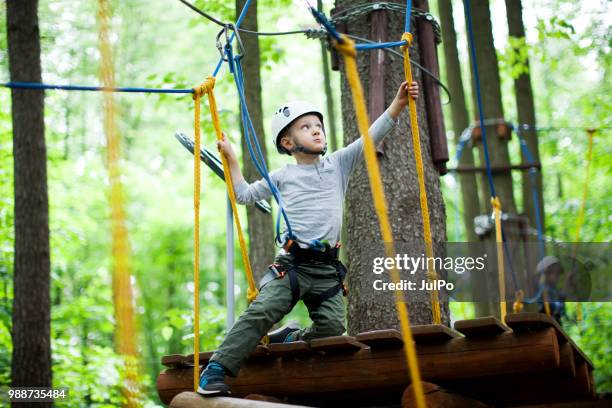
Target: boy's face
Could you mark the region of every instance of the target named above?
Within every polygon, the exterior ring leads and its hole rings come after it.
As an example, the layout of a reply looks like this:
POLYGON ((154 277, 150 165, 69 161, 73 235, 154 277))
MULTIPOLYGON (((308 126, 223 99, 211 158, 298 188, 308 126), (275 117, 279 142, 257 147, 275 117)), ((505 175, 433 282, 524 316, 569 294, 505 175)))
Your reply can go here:
POLYGON ((300 145, 311 151, 322 151, 326 145, 326 138, 321 121, 318 115, 312 114, 307 114, 300 117, 292 123, 287 132, 287 136, 282 138, 281 143, 287 150, 291 151, 296 145, 300 145))

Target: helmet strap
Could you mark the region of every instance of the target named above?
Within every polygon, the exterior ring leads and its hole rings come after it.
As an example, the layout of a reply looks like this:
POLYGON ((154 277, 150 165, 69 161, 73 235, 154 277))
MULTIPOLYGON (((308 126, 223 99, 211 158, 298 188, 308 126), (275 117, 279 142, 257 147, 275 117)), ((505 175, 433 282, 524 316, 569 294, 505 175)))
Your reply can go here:
POLYGON ((321 151, 315 151, 307 148, 300 144, 294 142, 295 146, 292 148, 290 152, 293 153, 297 152, 312 155, 321 155, 321 156, 325 155, 325 154, 327 150, 327 142, 324 147, 321 151))

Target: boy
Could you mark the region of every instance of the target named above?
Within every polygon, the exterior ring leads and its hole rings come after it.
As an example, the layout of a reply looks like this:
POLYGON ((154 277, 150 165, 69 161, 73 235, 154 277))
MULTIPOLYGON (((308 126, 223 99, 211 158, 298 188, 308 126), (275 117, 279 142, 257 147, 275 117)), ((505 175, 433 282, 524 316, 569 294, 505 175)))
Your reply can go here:
MULTIPOLYGON (((289 237, 285 226, 283 236, 286 243, 260 283, 260 293, 239 318, 213 356, 200 378, 198 392, 204 396, 229 394, 229 388, 224 381, 224 375, 237 376, 240 367, 270 328, 292 310, 300 298, 307 306, 313 325, 306 329, 288 327, 269 334, 270 342, 307 341, 315 338, 340 335, 345 332, 344 322, 343 281, 346 270, 338 260, 338 253, 344 198, 351 172, 362 155, 363 142, 361 138, 321 160, 327 148, 323 124, 323 113, 307 102, 297 101, 286 104, 276 111, 272 119, 272 132, 278 153, 292 155, 296 161, 270 173, 270 178, 281 193, 286 213, 294 236, 289 237)), ((244 179, 231 144, 225 138, 217 143, 218 149, 227 156, 238 202, 244 204, 268 198, 271 194, 265 179, 249 184, 244 179)), ((409 86, 405 81, 400 86, 394 99, 388 108, 368 129, 376 145, 393 129, 399 115, 407 104, 409 95, 416 100, 419 86, 414 82, 409 86)))

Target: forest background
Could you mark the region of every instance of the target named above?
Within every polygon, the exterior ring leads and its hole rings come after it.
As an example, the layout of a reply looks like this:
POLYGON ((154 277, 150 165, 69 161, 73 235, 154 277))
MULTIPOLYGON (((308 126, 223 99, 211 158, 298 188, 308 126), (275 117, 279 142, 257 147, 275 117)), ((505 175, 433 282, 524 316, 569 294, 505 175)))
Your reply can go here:
MULTIPOLYGON (((51 91, 46 93, 45 110, 52 261, 52 341, 54 386, 71 388, 83 406, 116 406, 119 399, 117 357, 113 349, 113 310, 111 293, 109 213, 100 94, 51 91)), ((159 404, 154 387, 162 355, 189 352, 192 342, 192 252, 192 163, 190 155, 173 137, 176 130, 192 134, 193 106, 190 96, 123 94, 118 96, 120 128, 124 140, 123 165, 138 316, 142 377, 150 407, 159 404)), ((527 36, 520 48, 530 60, 538 124, 544 126, 610 128, 612 87, 610 79, 612 32, 609 25, 612 15, 608 1, 525 0, 523 15, 527 36)), ((137 0, 115 3, 112 26, 118 86, 136 86, 190 88, 210 74, 219 57, 214 40, 218 29, 175 1, 150 2, 137 0)), ((98 84, 96 1, 40 1, 39 16, 41 33, 43 80, 49 83, 98 84)), ((572 242, 582 190, 587 139, 584 132, 572 129, 540 133, 540 153, 543 164, 547 235, 559 241, 572 242)), ((301 36, 260 38, 263 111, 267 130, 269 115, 281 101, 304 98, 325 107, 322 73, 319 42, 301 36)), ((225 187, 220 180, 205 169, 202 199, 202 349, 214 349, 225 333, 225 187)), ((0 90, 0 386, 10 384, 13 223, 12 139, 9 90, 0 90)), ((609 186, 612 145, 609 130, 596 134, 585 225, 581 233, 582 242, 610 242, 612 197, 609 186)), ((612 391, 612 363, 610 346, 612 310, 609 304, 584 304, 584 322, 568 322, 567 329, 595 363, 598 391, 612 391)), ((521 70, 521 56, 510 47, 503 0, 490 1, 506 119, 516 123, 513 77, 521 70)), ((259 0, 259 30, 277 31, 314 26, 301 0, 259 0)), ((237 145, 240 135, 238 100, 231 77, 223 68, 215 89, 225 131, 237 145)), ((465 241, 465 233, 459 218, 462 210, 456 179, 447 174, 442 181, 447 217, 447 234, 450 241, 465 241)), ((455 20, 464 85, 470 83, 468 53, 461 2, 455 2, 455 20)), ((195 4, 228 22, 235 18, 234 3, 205 0, 195 4)), ((0 8, 0 83, 8 81, 5 7, 0 8)), ((246 306, 242 263, 237 259, 235 292, 238 312, 246 306)), ((452 319, 470 318, 474 313, 469 304, 451 304, 452 319)), ((336 71, 332 75, 336 117, 340 118, 340 79, 336 71)), ((214 134, 211 123, 203 121, 204 146, 214 148, 214 134)), ((444 106, 452 158, 455 152, 448 104, 444 106)), ((307 312, 299 306, 288 318, 308 324, 307 312)), ((289 160, 274 153, 268 157, 272 169, 289 160)), ((514 164, 520 158, 517 142, 509 145, 514 164)), ((515 196, 520 197, 520 180, 517 174, 515 196)), ((437 15, 437 1, 431 1, 433 15, 437 15)), ((331 1, 324 1, 326 11, 334 5, 331 1)), ((438 51, 444 73, 443 51, 438 51)), ((466 88, 469 108, 471 94, 466 88)))

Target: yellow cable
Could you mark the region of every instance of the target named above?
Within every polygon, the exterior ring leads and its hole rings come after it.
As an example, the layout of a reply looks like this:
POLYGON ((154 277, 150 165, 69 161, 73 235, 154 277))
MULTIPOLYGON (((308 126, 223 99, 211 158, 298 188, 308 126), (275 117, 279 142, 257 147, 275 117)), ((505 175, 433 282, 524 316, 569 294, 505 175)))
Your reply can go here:
MULTIPOLYGON (((585 172, 585 177, 581 204, 577 221, 574 243, 572 254, 572 265, 573 265, 577 250, 577 243, 579 242, 581 229, 584 222, 584 218, 589 184, 589 173, 592 160, 593 141, 596 129, 587 129, 588 139, 588 143, 587 160, 585 172)), ((576 317, 578 322, 583 320, 582 306, 579 301, 576 306, 576 317)), ((573 274, 573 270, 569 272, 573 274)))
MULTIPOLYGON (((242 228, 237 208, 234 186, 226 155, 221 153, 221 156, 227 188, 235 221, 238 235, 242 258, 244 263, 246 276, 248 284, 247 295, 248 304, 252 302, 258 294, 249 258, 242 228)), ((208 96, 209 104, 213 125, 215 129, 217 140, 222 140, 223 136, 220 123, 214 91, 215 77, 208 77, 202 86, 204 91, 208 96)))
MULTIPOLYGON (((395 258, 395 253, 391 228, 387 213, 387 206, 384 194, 380 173, 376 157, 374 144, 369 135, 368 117, 356 63, 356 51, 354 42, 343 35, 342 42, 334 42, 334 46, 343 56, 345 64, 347 77, 353 98, 353 102, 356 114, 359 131, 364 143, 364 154, 375 208, 379 221, 382 236, 385 247, 385 252, 387 257, 395 258)), ((418 408, 425 408, 425 401, 416 353, 409 322, 408 310, 401 291, 394 291, 396 307, 398 312, 408 367, 414 390, 418 408)), ((399 273, 394 266, 390 272, 391 278, 396 283, 400 281, 399 273)))
POLYGON ((500 199, 497 197, 493 197, 491 201, 494 211, 495 227, 498 264, 498 277, 499 283, 500 305, 500 316, 502 321, 504 321, 507 313, 506 306, 505 281, 505 266, 503 250, 502 228, 501 224, 502 206, 500 199))
MULTIPOLYGON (((433 247, 426 189, 425 184, 424 169, 422 157, 421 146, 416 104, 414 99, 409 96, 408 100, 410 116, 411 131, 414 150, 414 154, 419 185, 420 204, 427 258, 433 258, 433 247)), ((407 45, 401 47, 404 54, 404 70, 405 78, 409 85, 413 82, 410 60, 409 47, 412 43, 413 36, 408 32, 402 35, 402 41, 406 41, 407 45)), ((441 324, 441 318, 440 305, 437 290, 434 285, 434 289, 430 291, 430 298, 432 310, 433 324, 441 324)), ((427 261, 427 278, 435 283, 437 279, 437 274, 432 264, 427 261)))
MULTIPOLYGON (((122 356, 125 369, 125 378, 121 379, 122 394, 126 398, 122 406, 131 407, 141 406, 139 402, 138 365, 136 353, 133 299, 130 277, 128 234, 124 206, 124 194, 120 176, 120 136, 116 121, 116 106, 113 93, 104 91, 103 96, 104 120, 104 129, 107 145, 107 163, 109 175, 111 215, 112 253, 112 282, 113 300, 116 325, 116 346, 118 353, 122 356)), ((101 68, 100 72, 102 83, 105 88, 115 88, 115 75, 109 38, 110 12, 108 3, 104 0, 99 0, 97 18, 99 29, 99 39, 98 43, 101 59, 101 68)))

